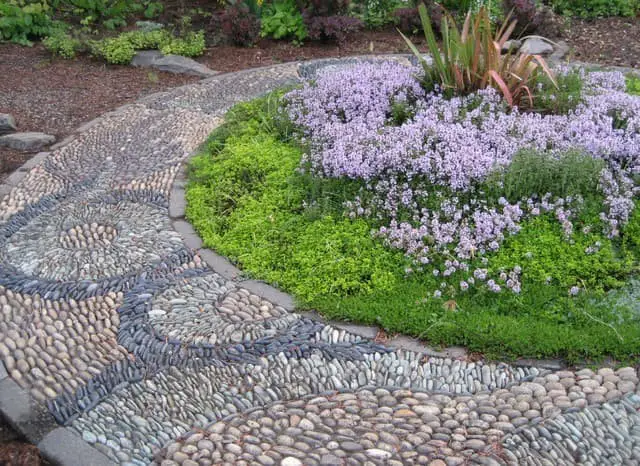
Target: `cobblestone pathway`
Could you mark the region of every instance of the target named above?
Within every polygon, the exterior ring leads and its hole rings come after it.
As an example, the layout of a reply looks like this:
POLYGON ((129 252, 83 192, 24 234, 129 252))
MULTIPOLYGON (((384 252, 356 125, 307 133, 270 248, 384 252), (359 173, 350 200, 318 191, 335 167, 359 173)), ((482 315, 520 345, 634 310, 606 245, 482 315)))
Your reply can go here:
MULTIPOLYGON (((59 424, 65 425, 117 463, 177 465, 248 464, 316 465, 485 464, 638 464, 640 458, 640 396, 635 368, 563 371, 437 358, 406 350, 390 348, 281 308, 214 272, 173 228, 168 213, 169 191, 183 161, 203 142, 231 104, 299 80, 299 66, 292 64, 217 77, 150 97, 107 115, 82 130, 75 139, 48 155, 0 203, 0 356, 11 378, 47 407, 59 424)), ((313 65, 304 67, 303 75, 313 74, 313 65)))

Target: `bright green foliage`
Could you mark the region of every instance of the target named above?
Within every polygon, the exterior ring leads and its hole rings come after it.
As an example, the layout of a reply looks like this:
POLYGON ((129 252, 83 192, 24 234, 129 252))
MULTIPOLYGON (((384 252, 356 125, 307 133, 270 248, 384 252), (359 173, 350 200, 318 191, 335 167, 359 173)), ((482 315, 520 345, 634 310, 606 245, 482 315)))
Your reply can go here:
POLYGON ((50 14, 50 7, 46 0, 35 1, 23 0, 5 0, 0 2, 0 41, 4 40, 26 45, 31 45, 30 39, 39 38, 49 35, 54 30, 54 24, 51 19, 50 14))
POLYGON ((157 49, 171 40, 171 34, 167 31, 163 29, 157 29, 150 31, 136 30, 124 33, 122 33, 119 37, 127 41, 137 50, 146 50, 157 49))
POLYGON ((307 37, 307 29, 300 12, 294 0, 277 0, 268 5, 262 10, 261 23, 261 37, 272 37, 276 39, 292 38, 295 42, 300 43, 307 37))
POLYGON ((152 31, 132 31, 123 33, 118 36, 97 41, 90 41, 89 46, 92 54, 102 58, 111 64, 129 64, 136 50, 150 49, 159 49, 165 54, 173 54, 187 56, 197 56, 203 54, 205 47, 204 31, 183 33, 182 37, 176 37, 164 30, 154 30, 152 31))
POLYGON ((505 171, 496 173, 495 178, 489 181, 489 193, 495 193, 494 197, 502 195, 511 202, 517 202, 534 194, 542 196, 548 193, 558 197, 563 197, 580 195, 584 197, 589 197, 596 193, 600 174, 604 167, 604 162, 579 151, 570 151, 559 156, 555 156, 530 150, 524 150, 515 155, 512 162, 505 171))
POLYGON ((539 75, 537 84, 538 88, 533 100, 533 109, 537 112, 545 114, 567 114, 574 110, 583 100, 583 81, 578 70, 572 70, 565 74, 560 74, 555 77, 555 84, 551 81, 547 75, 539 75))
MULTIPOLYGON (((353 221, 319 212, 312 205, 307 213, 303 205, 308 193, 307 179, 294 173, 303 152, 298 148, 280 141, 266 131, 259 113, 249 120, 233 127, 232 136, 228 137, 229 128, 220 129, 209 144, 209 150, 192 161, 191 178, 196 182, 189 186, 187 194, 188 204, 187 216, 202 235, 207 246, 215 249, 241 264, 246 272, 275 283, 292 292, 306 303, 318 296, 334 293, 345 295, 370 292, 379 289, 390 289, 398 278, 397 274, 403 261, 402 255, 388 250, 371 238, 369 226, 363 220, 353 221)), ((241 106, 240 114, 253 106, 263 106, 264 102, 241 106)))
POLYGON ((82 48, 82 44, 80 40, 61 30, 59 30, 47 37, 42 41, 45 48, 54 54, 67 59, 71 59, 75 57, 78 51, 82 48))
MULTIPOLYGON (((601 199, 590 203, 589 197, 600 166, 580 153, 570 153, 557 160, 523 152, 514 163, 514 170, 503 174, 505 186, 517 197, 518 190, 540 189, 563 195, 581 194, 586 198, 583 210, 574 224, 575 230, 568 238, 557 220, 549 213, 524 221, 520 232, 508 237, 489 259, 490 276, 521 266, 522 293, 494 293, 481 286, 460 292, 459 281, 469 279, 469 272, 458 271, 447 277, 435 277, 429 268, 406 275, 407 260, 402 253, 388 248, 371 235, 374 220, 344 218, 342 202, 353 197, 361 186, 357 181, 320 179, 297 171, 304 149, 296 145, 291 127, 279 109, 280 93, 232 108, 224 124, 212 134, 205 150, 190 163, 187 215, 207 245, 241 265, 246 274, 271 282, 294 294, 300 307, 316 309, 328 317, 357 321, 424 338, 432 344, 462 345, 490 356, 566 357, 570 360, 608 356, 625 360, 640 353, 640 314, 633 296, 640 295, 640 286, 624 285, 637 270, 640 253, 640 210, 636 209, 621 238, 614 241, 601 234, 602 225, 592 205, 601 206, 601 199), (426 290, 438 289, 444 280, 446 287, 442 291, 450 301, 432 297, 426 290), (569 296, 570 287, 580 287, 578 296, 569 296), (539 176, 530 173, 536 164, 543 173, 539 176), (573 179, 566 179, 570 170, 577 174, 573 179)), ((471 260, 471 270, 480 267, 479 258, 471 260)))
POLYGON ((629 74, 626 78, 627 92, 633 95, 640 95, 640 76, 636 74, 629 74))
POLYGON ((570 16, 575 16, 585 18, 593 18, 613 16, 624 16, 628 17, 635 16, 640 10, 640 2, 637 0, 552 0, 553 9, 558 13, 570 16))
POLYGON ((195 32, 189 32, 181 37, 170 37, 170 40, 160 45, 160 50, 164 55, 172 54, 193 57, 202 55, 206 46, 204 32, 203 30, 195 32))
POLYGON ((117 37, 113 38, 109 38, 98 41, 92 41, 88 43, 92 54, 100 57, 111 64, 120 64, 122 65, 129 64, 135 54, 135 49, 131 42, 125 38, 121 37, 117 37))

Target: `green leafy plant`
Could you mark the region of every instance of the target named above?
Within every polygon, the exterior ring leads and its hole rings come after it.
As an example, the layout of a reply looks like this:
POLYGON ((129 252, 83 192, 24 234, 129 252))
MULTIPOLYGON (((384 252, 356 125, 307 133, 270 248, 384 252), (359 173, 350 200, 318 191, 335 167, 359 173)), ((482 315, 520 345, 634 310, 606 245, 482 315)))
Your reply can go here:
POLYGON ((266 6, 262 11, 261 24, 261 33, 262 37, 272 37, 276 39, 292 38, 295 42, 300 43, 307 37, 308 33, 301 14, 294 0, 276 0, 271 4, 266 6))
POLYGON ((496 193, 493 197, 503 196, 508 200, 515 203, 536 193, 540 197, 548 193, 558 197, 577 196, 589 197, 598 192, 598 184, 600 175, 604 167, 604 162, 579 151, 570 151, 557 156, 532 150, 523 150, 515 155, 510 165, 503 171, 498 172, 490 182, 494 183, 494 187, 488 190, 496 193))
POLYGON ((619 16, 634 17, 640 10, 640 2, 637 0, 552 0, 551 4, 554 10, 558 13, 570 16, 575 16, 585 18, 593 18, 615 16, 619 16))
POLYGON ((118 36, 120 37, 108 38, 98 41, 89 41, 88 43, 91 54, 102 58, 109 63, 122 65, 129 64, 135 54, 135 49, 131 42, 125 37, 118 36))
POLYGON ((533 110, 546 114, 567 114, 576 108, 583 100, 583 81, 578 70, 573 70, 567 73, 556 75, 554 83, 547 75, 540 74, 535 85, 535 94, 533 100, 533 110))
POLYGON ((141 1, 125 0, 51 0, 52 7, 57 11, 72 18, 80 18, 80 22, 86 26, 97 24, 101 25, 108 29, 112 30, 126 25, 126 21, 130 15, 143 13, 145 17, 150 18, 157 16, 162 11, 163 6, 160 2, 148 0, 141 1))
POLYGON ((518 53, 501 54, 502 47, 509 38, 516 25, 515 21, 507 21, 493 34, 493 26, 487 9, 483 7, 476 13, 468 11, 461 32, 457 26, 455 20, 448 12, 443 18, 441 27, 442 43, 442 54, 439 48, 426 7, 422 4, 418 7, 429 51, 433 60, 433 64, 429 64, 414 44, 404 34, 400 33, 423 67, 425 74, 424 83, 427 90, 439 86, 446 95, 466 94, 491 86, 500 91, 509 106, 518 106, 526 98, 533 106, 533 94, 531 86, 537 79, 541 69, 554 84, 554 76, 542 57, 518 53))
POLYGON ((47 0, 36 1, 22 0, 11 0, 0 2, 0 40, 4 40, 26 45, 31 45, 31 39, 43 37, 48 35, 54 30, 54 24, 50 15, 50 7, 47 0))
POLYGON ((199 31, 197 32, 191 32, 187 33, 182 37, 173 37, 167 42, 160 46, 160 51, 165 55, 172 54, 193 57, 202 55, 205 49, 205 42, 204 31, 199 31))
POLYGON ((366 26, 373 29, 381 27, 394 22, 394 10, 406 4, 396 0, 364 0, 355 4, 354 9, 358 17, 362 19, 366 26))
POLYGON ((627 92, 633 95, 640 95, 640 76, 636 74, 630 74, 626 76, 626 82, 627 92))
POLYGON ((70 59, 74 58, 82 47, 82 42, 68 33, 61 30, 58 30, 51 35, 46 37, 42 42, 46 49, 54 54, 66 59, 70 59))

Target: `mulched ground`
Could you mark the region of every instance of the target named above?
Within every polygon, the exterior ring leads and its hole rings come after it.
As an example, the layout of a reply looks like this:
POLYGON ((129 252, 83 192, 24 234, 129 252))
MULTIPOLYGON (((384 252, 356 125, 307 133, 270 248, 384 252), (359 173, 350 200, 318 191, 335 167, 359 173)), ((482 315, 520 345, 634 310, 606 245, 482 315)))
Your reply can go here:
POLYGON ((573 20, 563 33, 564 38, 573 50, 570 57, 578 61, 593 62, 609 65, 632 67, 640 67, 640 18, 606 18, 593 21, 573 20))
MULTIPOLYGON (((0 113, 10 113, 15 117, 19 131, 39 131, 55 135, 59 141, 76 127, 114 108, 137 99, 144 95, 165 89, 197 81, 195 77, 156 72, 128 67, 111 67, 85 57, 70 61, 55 59, 41 46, 31 48, 8 44, 0 44, 0 113)), ((0 172, 10 172, 26 161, 32 155, 4 149, 0 150, 0 172)))

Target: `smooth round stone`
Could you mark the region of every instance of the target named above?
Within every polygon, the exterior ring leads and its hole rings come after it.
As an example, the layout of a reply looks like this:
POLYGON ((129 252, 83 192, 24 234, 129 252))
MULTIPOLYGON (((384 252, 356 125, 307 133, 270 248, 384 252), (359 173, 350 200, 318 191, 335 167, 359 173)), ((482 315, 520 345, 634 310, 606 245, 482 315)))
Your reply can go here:
POLYGON ((282 459, 281 463, 281 466, 303 466, 303 462, 297 458, 289 456, 282 459))

